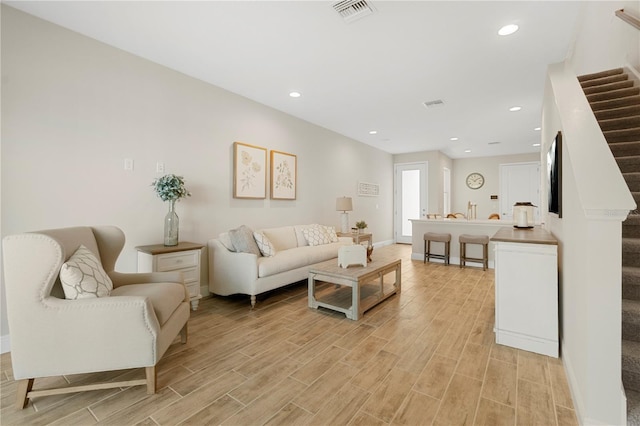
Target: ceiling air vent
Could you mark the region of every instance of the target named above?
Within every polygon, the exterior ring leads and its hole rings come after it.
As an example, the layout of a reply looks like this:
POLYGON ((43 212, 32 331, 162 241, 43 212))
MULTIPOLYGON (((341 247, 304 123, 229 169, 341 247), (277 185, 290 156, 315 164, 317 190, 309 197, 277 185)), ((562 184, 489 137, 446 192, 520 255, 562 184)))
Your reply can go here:
POLYGON ((336 10, 346 23, 349 23, 374 13, 375 9, 366 0, 344 0, 333 4, 333 8, 336 10))
POLYGON ((444 106, 444 101, 440 99, 439 99, 437 100, 436 100, 424 102, 425 107, 430 108, 436 108, 444 106))

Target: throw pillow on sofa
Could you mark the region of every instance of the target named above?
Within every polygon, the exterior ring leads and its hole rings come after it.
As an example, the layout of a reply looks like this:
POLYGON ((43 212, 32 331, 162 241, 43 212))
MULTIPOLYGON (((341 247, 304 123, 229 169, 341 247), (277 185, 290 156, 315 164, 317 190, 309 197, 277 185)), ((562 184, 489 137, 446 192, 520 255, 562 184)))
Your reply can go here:
POLYGON ((68 260, 62 266, 60 272, 60 279, 66 299, 78 299, 95 298, 109 296, 113 288, 113 284, 110 278, 102 267, 100 262, 96 256, 87 248, 83 245, 81 245, 68 260))
POLYGON ((270 257, 276 255, 276 250, 274 246, 264 233, 260 232, 254 232, 253 235, 257 245, 262 255, 266 257, 270 257))
POLYGON ((258 247, 253 235, 253 231, 245 225, 243 225, 238 228, 229 231, 229 235, 230 237, 236 252, 250 253, 255 254, 261 257, 261 253, 258 247))
POLYGON ((330 235, 328 235, 323 226, 315 225, 316 226, 305 227, 302 231, 305 238, 309 246, 315 246, 332 243, 330 235))
POLYGON ((323 226, 325 231, 329 237, 332 243, 340 241, 339 240, 337 234, 334 227, 328 226, 323 226))

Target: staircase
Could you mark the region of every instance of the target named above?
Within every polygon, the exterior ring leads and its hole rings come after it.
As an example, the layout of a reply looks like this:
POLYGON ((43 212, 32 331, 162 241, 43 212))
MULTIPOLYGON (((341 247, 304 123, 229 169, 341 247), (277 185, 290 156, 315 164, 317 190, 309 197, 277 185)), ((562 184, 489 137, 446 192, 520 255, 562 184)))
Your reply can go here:
MULTIPOLYGON (((629 76, 623 68, 585 75, 578 78, 605 137, 637 205, 640 205, 640 84, 629 76)), ((622 378, 627 398, 628 425, 640 425, 640 215, 636 209, 622 224, 622 378)))

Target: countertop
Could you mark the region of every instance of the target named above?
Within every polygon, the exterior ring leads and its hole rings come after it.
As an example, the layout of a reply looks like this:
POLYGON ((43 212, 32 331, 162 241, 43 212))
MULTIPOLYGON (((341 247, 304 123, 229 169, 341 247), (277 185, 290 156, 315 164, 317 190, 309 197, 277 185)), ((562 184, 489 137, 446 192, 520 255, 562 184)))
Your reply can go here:
POLYGON ((512 227, 503 227, 498 230, 494 236, 490 238, 490 241, 499 242, 523 243, 536 244, 557 245, 558 243, 557 239, 549 232, 537 226, 533 228, 521 229, 512 227))
POLYGON ((505 226, 513 223, 511 220, 499 220, 477 219, 468 220, 466 219, 454 219, 444 218, 442 219, 409 219, 410 221, 415 223, 432 224, 438 225, 443 224, 452 225, 450 224, 459 225, 486 225, 505 226))

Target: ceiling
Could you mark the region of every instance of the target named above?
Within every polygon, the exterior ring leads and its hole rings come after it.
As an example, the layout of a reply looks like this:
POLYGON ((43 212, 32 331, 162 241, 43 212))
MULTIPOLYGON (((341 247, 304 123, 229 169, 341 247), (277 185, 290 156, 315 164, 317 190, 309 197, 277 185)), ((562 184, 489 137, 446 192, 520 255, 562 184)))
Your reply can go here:
POLYGON ((4 1, 11 6, 119 48, 393 154, 437 150, 453 158, 461 158, 537 152, 533 144, 540 141, 541 110, 547 65, 566 59, 574 38, 582 2, 534 1, 368 1, 376 12, 347 24, 332 6, 334 2, 316 1, 68 1, 4 1), (509 22, 519 25, 519 31, 509 36, 498 36, 498 29, 509 22), (424 102, 443 100, 440 107, 426 108, 424 102), (288 96, 291 91, 302 93, 298 99, 288 96), (519 112, 509 112, 510 106, 522 106, 519 112))

